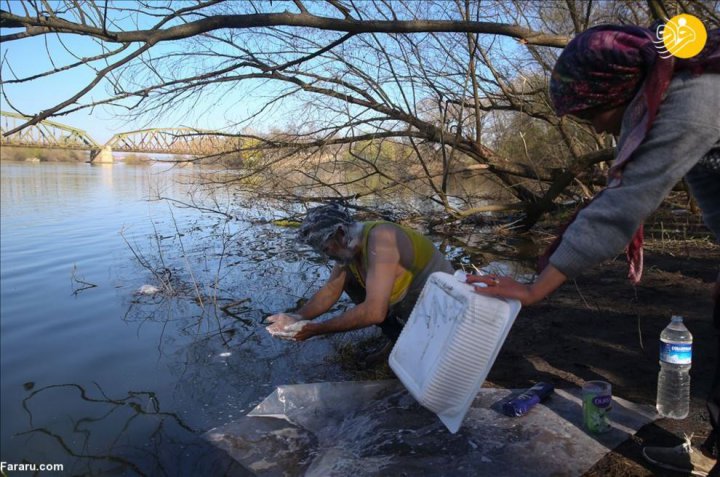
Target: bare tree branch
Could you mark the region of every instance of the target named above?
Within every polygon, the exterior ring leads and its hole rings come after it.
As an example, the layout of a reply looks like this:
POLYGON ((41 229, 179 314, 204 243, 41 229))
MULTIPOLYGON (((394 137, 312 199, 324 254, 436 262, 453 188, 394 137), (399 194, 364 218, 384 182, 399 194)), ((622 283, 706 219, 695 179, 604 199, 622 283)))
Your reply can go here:
MULTIPOLYGON (((150 44, 186 38, 221 29, 236 29, 284 26, 293 27, 304 27, 357 34, 364 33, 385 33, 466 32, 499 35, 515 38, 526 44, 559 47, 566 45, 570 38, 560 35, 550 35, 530 30, 516 25, 488 22, 449 21, 437 20, 390 21, 341 19, 311 15, 307 13, 294 14, 290 13, 278 13, 235 15, 217 15, 163 29, 106 32, 102 29, 53 17, 22 17, 0 9, 0 25, 32 29, 33 35, 44 34, 51 32, 68 33, 92 36, 110 42, 128 43, 139 42, 150 44)), ((14 35, 0 37, 0 41, 10 41, 19 39, 14 35)))

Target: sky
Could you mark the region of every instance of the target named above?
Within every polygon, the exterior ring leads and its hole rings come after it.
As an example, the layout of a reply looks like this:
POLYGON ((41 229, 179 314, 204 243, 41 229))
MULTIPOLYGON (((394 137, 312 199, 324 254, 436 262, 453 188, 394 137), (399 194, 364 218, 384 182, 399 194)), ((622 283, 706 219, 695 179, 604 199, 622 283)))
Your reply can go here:
MULTIPOLYGON (((203 116, 201 124, 183 111, 170 111, 161 118, 149 118, 143 121, 130 121, 119 116, 125 112, 122 108, 100 106, 50 118, 51 120, 86 131, 96 142, 105 143, 115 134, 145 128, 175 127, 184 126, 205 129, 221 129, 228 124, 222 117, 203 116)), ((88 67, 83 66, 25 83, 4 85, 4 93, 0 99, 0 110, 5 111, 12 111, 6 99, 6 95, 16 109, 25 114, 36 114, 70 98, 90 83, 95 76, 95 72, 88 67)), ((4 58, 3 78, 4 82, 15 77, 25 77, 41 73, 54 67, 48 60, 46 47, 52 52, 54 65, 58 67, 75 61, 53 37, 34 37, 0 44, 0 58, 4 58), (7 66, 12 67, 12 74, 7 66)), ((64 46, 79 55, 96 54, 96 49, 90 46, 87 38, 76 36, 64 36, 63 40, 64 46)), ((107 83, 102 82, 78 101, 85 103, 106 97, 107 83)), ((15 32, 10 29, 3 29, 3 34, 15 32)), ((197 108, 202 108, 202 100, 197 108)))
MULTIPOLYGON (((189 98, 193 107, 170 107, 160 116, 147 117, 140 121, 130 121, 120 117, 125 111, 121 108, 101 106, 51 118, 51 120, 86 131, 97 143, 105 143, 116 133, 146 128, 178 127, 182 126, 210 130, 238 131, 230 128, 240 118, 245 117, 262 106, 265 101, 275 93, 270 86, 244 83, 241 88, 217 90, 214 95, 206 90, 200 95, 189 98)), ((97 43, 90 38, 76 35, 62 35, 62 43, 57 39, 57 35, 44 35, 0 44, 0 56, 3 60, 2 78, 5 82, 16 77, 27 77, 75 62, 78 57, 94 56, 100 52, 97 43)), ((22 84, 3 84, 4 93, 0 98, 0 110, 13 111, 6 99, 6 95, 16 110, 26 114, 36 114, 70 98, 91 82, 96 72, 84 65, 22 84)), ((292 107, 299 108, 289 100, 282 105, 269 110, 264 117, 264 123, 252 125, 257 131, 274 127, 282 128, 292 121, 292 107)), ((102 82, 78 101, 86 103, 107 97, 108 83, 102 82)), ((156 45, 151 51, 153 55, 172 50, 182 53, 184 48, 192 48, 192 44, 188 39, 184 44, 172 43, 156 45)), ((517 43, 500 37, 497 44, 513 44, 517 43)), ((3 29, 2 34, 18 32, 23 29, 3 29)), ((238 42, 245 40, 246 36, 238 36, 238 42)), ((288 6, 276 3, 274 8, 288 6)), ((207 58, 210 64, 218 59, 207 58)))
MULTIPOLYGON (((185 127, 215 130, 227 128, 230 122, 223 114, 212 114, 214 97, 193 97, 194 107, 189 112, 186 108, 170 109, 160 117, 147 117, 139 121, 133 121, 120 117, 128 112, 123 108, 100 106, 49 118, 53 121, 86 131, 97 143, 105 143, 115 134, 144 128, 185 127)), ((3 81, 31 76, 77 62, 78 58, 98 55, 101 51, 97 43, 88 37, 67 34, 63 35, 44 35, 0 43, 0 56, 3 60, 2 77, 3 81)), ((86 65, 23 83, 2 85, 4 95, 0 96, 0 110, 5 111, 15 111, 29 115, 36 114, 72 97, 90 83, 95 76, 95 71, 86 65)), ((81 105, 108 97, 109 82, 102 81, 78 101, 81 105)), ((259 102, 254 100, 259 93, 248 90, 246 94, 239 90, 235 98, 223 98, 227 101, 241 101, 249 109, 258 106, 259 102)), ((150 50, 152 55, 172 49, 177 50, 177 43, 160 43, 150 50)), ((13 13, 22 15, 23 11, 17 7, 19 2, 8 3, 0 0, 0 7, 6 10, 10 8, 13 13)), ((137 29, 130 20, 126 18, 118 21, 115 29, 137 29)), ((157 20, 140 17, 140 28, 147 28, 157 20)), ((2 35, 21 32, 25 29, 2 28, 2 35)), ((139 46, 133 45, 121 55, 125 55, 139 46)), ((130 1, 119 4, 124 7, 133 6, 130 1)), ((118 44, 108 43, 107 48, 118 48, 118 44)), ((95 62, 95 68, 101 68, 106 65, 95 62)), ((116 55, 110 61, 115 61, 121 57, 116 55)))
MULTIPOLYGON (((0 110, 11 111, 5 96, 7 95, 14 106, 23 114, 35 114, 71 97, 80 89, 89 82, 91 76, 87 70, 76 69, 58 74, 48 78, 36 80, 24 84, 4 85, 4 95, 0 100, 0 110)), ((3 42, 0 46, 0 57, 4 58, 18 77, 23 77, 44 71, 49 65, 43 39, 39 37, 10 42, 3 42)), ((127 126, 118 121, 106 110, 99 108, 93 111, 87 110, 53 118, 54 121, 84 130, 97 141, 104 142, 117 132, 121 132, 127 126)), ((11 78, 6 68, 3 68, 3 80, 6 81, 11 78)), ((13 33, 10 28, 2 33, 13 33)), ((68 43, 72 45, 74 39, 69 39, 68 43)))
MULTIPOLYGON (((160 116, 146 117, 137 122, 121 118, 127 111, 123 108, 100 106, 49 118, 53 121, 86 131, 97 143, 105 143, 116 133, 148 128, 181 127, 238 132, 235 125, 239 118, 247 117, 262 107, 268 98, 273 96, 277 88, 248 81, 239 88, 216 89, 214 95, 210 88, 203 90, 203 94, 188 98, 192 107, 170 107, 160 116)), ((60 42, 57 35, 43 35, 0 43, 0 55, 3 81, 35 75, 76 62, 78 58, 94 56, 101 53, 98 43, 85 36, 62 34, 60 42)), ((95 71, 85 65, 25 83, 1 85, 0 106, 1 111, 14 111, 29 115, 36 114, 70 98, 89 84, 95 76, 95 71)), ((121 0, 113 4, 125 9, 137 9, 138 14, 127 11, 112 13, 108 15, 109 30, 131 30, 149 28, 159 20, 148 13, 166 14, 168 2, 152 0, 155 11, 151 12, 131 0, 121 0)), ((293 101, 286 101, 282 107, 269 108, 264 115, 264 123, 252 125, 258 130, 283 127, 287 115, 284 110, 293 101)), ((253 9, 251 3, 229 2, 214 6, 206 13, 237 13, 253 9)), ((186 43, 175 42, 159 43, 149 51, 152 56, 169 51, 183 52, 183 48, 192 48, 192 40, 182 40, 186 43)), ((78 101, 84 105, 107 97, 110 83, 103 81, 78 101)), ((265 13, 294 9, 293 4, 275 1, 259 3, 265 13)), ((26 15, 19 0, 0 0, 0 8, 18 15, 26 15)), ((65 8, 61 0, 46 0, 55 8, 65 8)), ((21 29, 2 28, 1 35, 25 31, 21 29)), ((118 48, 118 44, 107 43, 107 48, 118 48)), ((214 46, 214 51, 221 51, 222 46, 214 46)), ((78 21, 66 13, 65 18, 78 21)), ((134 44, 124 55, 138 46, 134 44)), ((148 83, 138 80, 144 88, 148 83)), ((96 63, 96 67, 103 68, 103 64, 96 63)), ((207 62, 218 62, 213 57, 207 62)), ((164 26, 173 26, 172 21, 164 26)), ((177 4, 187 6, 188 2, 177 4)))

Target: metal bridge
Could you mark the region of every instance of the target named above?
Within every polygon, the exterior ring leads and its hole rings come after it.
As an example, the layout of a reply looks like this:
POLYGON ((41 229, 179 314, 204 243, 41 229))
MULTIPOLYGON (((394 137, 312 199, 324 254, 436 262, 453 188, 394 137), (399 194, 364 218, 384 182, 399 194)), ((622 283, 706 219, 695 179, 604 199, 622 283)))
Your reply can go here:
POLYGON ((115 134, 106 144, 100 144, 93 140, 85 131, 52 121, 45 120, 6 136, 6 133, 22 125, 32 118, 15 113, 0 111, 0 147, 23 147, 84 150, 90 151, 90 162, 112 162, 112 152, 150 153, 198 156, 218 155, 239 150, 239 138, 210 131, 187 128, 156 128, 133 131, 115 134))

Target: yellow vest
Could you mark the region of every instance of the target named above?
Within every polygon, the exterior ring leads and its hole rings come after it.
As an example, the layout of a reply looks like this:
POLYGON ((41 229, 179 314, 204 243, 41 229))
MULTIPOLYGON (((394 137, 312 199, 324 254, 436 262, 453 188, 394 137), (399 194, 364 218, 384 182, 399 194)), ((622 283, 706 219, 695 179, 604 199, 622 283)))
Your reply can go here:
MULTIPOLYGON (((423 235, 416 231, 407 227, 389 222, 383 221, 363 222, 362 239, 362 246, 361 251, 363 259, 363 263, 366 270, 368 266, 368 254, 367 250, 370 232, 375 226, 382 224, 389 224, 402 230, 411 241, 413 248, 413 259, 409 270, 405 270, 403 274, 395 280, 390 299, 390 305, 394 305, 403 299, 407 291, 410 287, 415 277, 423 271, 430 261, 435 251, 434 246, 430 240, 423 235)), ((347 266, 362 287, 366 288, 365 282, 354 262, 347 266)))

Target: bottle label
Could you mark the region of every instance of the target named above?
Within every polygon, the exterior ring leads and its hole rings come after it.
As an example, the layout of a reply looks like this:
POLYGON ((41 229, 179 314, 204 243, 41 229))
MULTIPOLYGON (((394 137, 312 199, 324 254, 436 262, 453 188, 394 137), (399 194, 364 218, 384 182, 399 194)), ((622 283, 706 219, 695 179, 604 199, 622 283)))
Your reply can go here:
POLYGON ((610 385, 606 383, 607 387, 604 389, 583 387, 582 396, 583 422, 586 429, 593 433, 602 433, 610 430, 611 426, 608 417, 608 415, 611 410, 612 397, 610 385))
POLYGON ((691 364, 692 350, 692 343, 677 343, 661 341, 660 344, 660 360, 667 363, 674 364, 691 364))
POLYGON ((604 395, 606 396, 599 396, 592 398, 592 404, 599 408, 605 408, 609 407, 612 401, 612 396, 608 395, 604 395))

